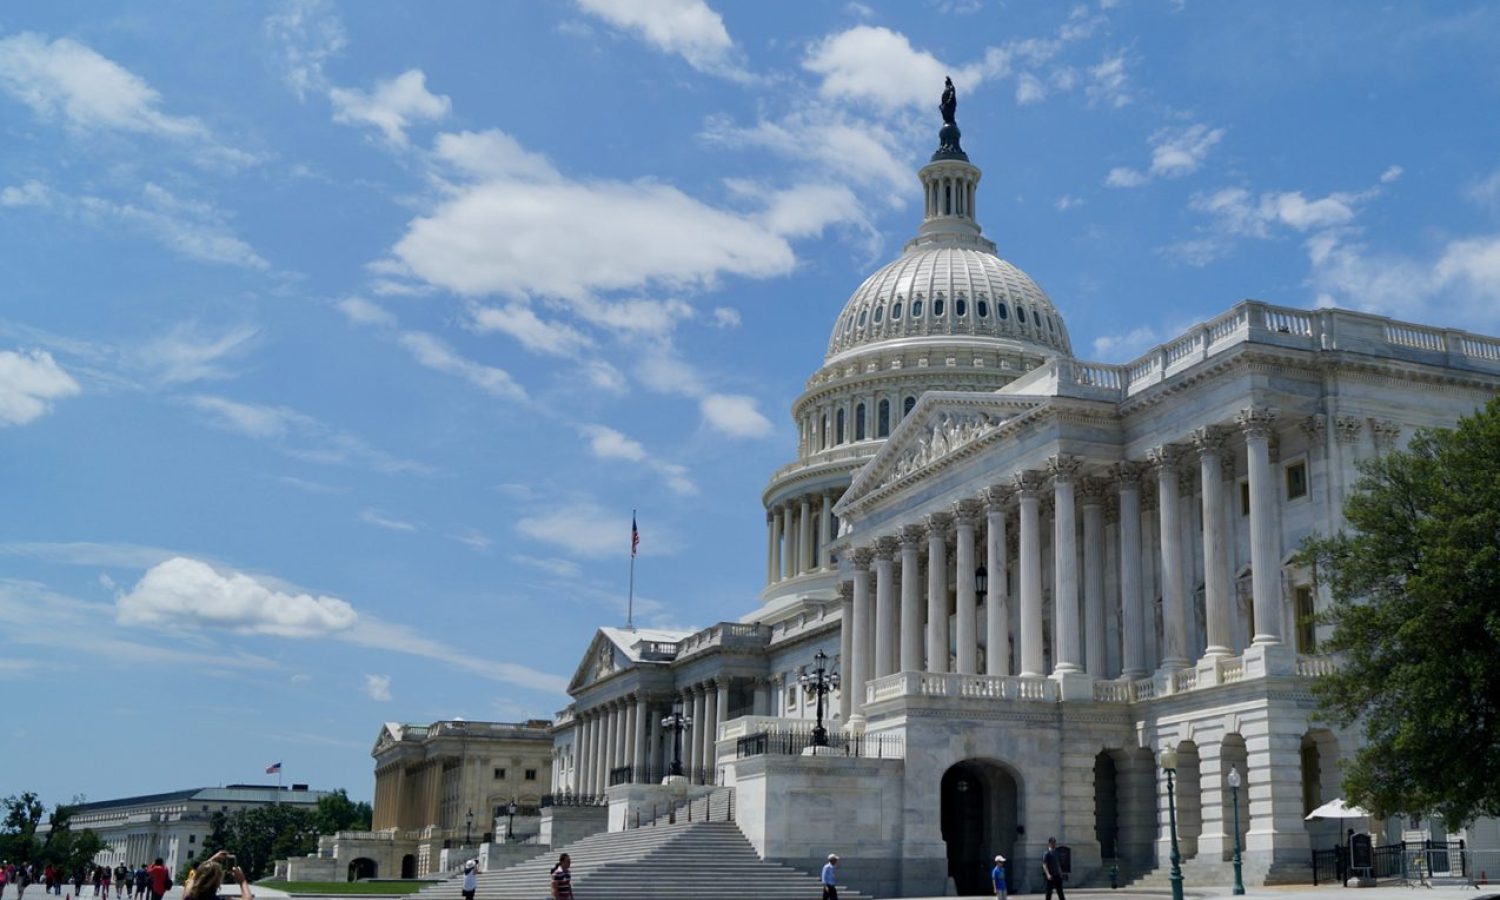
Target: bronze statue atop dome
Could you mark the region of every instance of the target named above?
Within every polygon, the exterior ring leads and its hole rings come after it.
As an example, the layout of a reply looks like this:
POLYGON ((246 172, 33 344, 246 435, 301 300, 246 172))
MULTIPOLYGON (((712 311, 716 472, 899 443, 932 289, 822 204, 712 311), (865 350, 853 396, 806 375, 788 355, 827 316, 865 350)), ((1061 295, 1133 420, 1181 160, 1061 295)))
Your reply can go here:
POLYGON ((945 78, 945 87, 939 105, 941 115, 945 124, 955 125, 956 101, 956 91, 950 76, 945 78))
POLYGON ((968 158, 960 144, 961 132, 956 123, 956 90, 950 77, 945 77, 945 87, 938 107, 944 122, 939 133, 939 147, 931 157, 931 161, 946 160, 959 160, 967 162, 968 158))

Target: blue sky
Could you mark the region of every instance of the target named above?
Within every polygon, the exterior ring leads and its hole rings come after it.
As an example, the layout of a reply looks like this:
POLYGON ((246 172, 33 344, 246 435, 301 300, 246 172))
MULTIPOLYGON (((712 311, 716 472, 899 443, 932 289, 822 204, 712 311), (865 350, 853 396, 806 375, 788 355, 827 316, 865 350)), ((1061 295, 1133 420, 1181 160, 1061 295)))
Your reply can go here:
POLYGON ((819 362, 843 299, 913 232, 919 215, 914 171, 934 146, 942 76, 958 82, 965 149, 985 173, 978 216, 1003 255, 1036 277, 1066 318, 1079 356, 1121 362, 1247 296, 1293 307, 1332 303, 1450 327, 1500 333, 1500 9, 1488 4, 1101 2, 1067 4, 948 0, 882 4, 673 0, 417 4, 162 2, 109 16, 89 2, 8 3, 0 11, 0 542, 0 674, 7 710, 0 793, 34 788, 53 801, 249 780, 280 759, 289 779, 370 795, 369 749, 381 721, 550 716, 594 625, 623 621, 630 508, 641 509, 638 612, 645 624, 697 627, 750 610, 764 574, 763 480, 792 453, 788 407, 819 362))

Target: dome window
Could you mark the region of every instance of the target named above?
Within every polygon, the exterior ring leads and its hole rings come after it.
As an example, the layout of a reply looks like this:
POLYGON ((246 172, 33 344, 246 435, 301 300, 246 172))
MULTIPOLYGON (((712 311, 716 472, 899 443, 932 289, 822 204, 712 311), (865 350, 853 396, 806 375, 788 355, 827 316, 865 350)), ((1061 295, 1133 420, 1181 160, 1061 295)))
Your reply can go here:
POLYGON ((911 412, 914 407, 916 400, 915 396, 908 396, 904 401, 902 414, 903 418, 911 412))
POLYGON ((1026 322, 1026 313, 1023 307, 1017 306, 1016 312, 1018 321, 1023 324, 1026 322))
POLYGON ((967 312, 967 305, 965 299, 960 296, 955 302, 955 313, 957 317, 964 317, 967 312))
POLYGON ((944 300, 940 297, 933 300, 933 316, 939 318, 944 315, 944 300))
POLYGON ((1009 315, 1008 306, 1002 302, 996 304, 996 314, 998 319, 1003 320, 1008 319, 1009 315))
POLYGON ((829 421, 826 413, 821 417, 820 440, 822 449, 826 449, 829 445, 829 421))
POLYGON ((983 299, 977 302, 977 313, 979 318, 983 319, 988 318, 989 313, 988 309, 988 305, 983 299))
POLYGON ((890 402, 886 399, 881 399, 877 408, 877 429, 876 436, 883 438, 888 436, 890 432, 890 402))
POLYGON ((858 323, 859 327, 863 328, 866 324, 867 310, 860 310, 858 317, 858 323))
POLYGON ((845 437, 845 412, 841 407, 836 413, 835 445, 844 443, 845 437))
POLYGON ((1045 322, 1047 329, 1049 332, 1053 330, 1053 324, 1051 316, 1045 317, 1045 322))
POLYGON ((891 314, 891 319, 894 321, 900 321, 902 314, 902 304, 899 300, 892 305, 891 314))
POLYGON ((866 439, 866 409, 864 404, 861 403, 856 406, 855 413, 855 433, 854 437, 855 441, 861 441, 866 439))
POLYGON ((851 333, 854 325, 854 317, 851 315, 846 319, 844 331, 846 336, 851 333))
POLYGON ((876 306, 873 312, 873 322, 877 324, 881 322, 883 317, 883 307, 876 306))
POLYGON ((913 318, 920 318, 923 313, 923 301, 919 298, 912 301, 911 314, 913 318))

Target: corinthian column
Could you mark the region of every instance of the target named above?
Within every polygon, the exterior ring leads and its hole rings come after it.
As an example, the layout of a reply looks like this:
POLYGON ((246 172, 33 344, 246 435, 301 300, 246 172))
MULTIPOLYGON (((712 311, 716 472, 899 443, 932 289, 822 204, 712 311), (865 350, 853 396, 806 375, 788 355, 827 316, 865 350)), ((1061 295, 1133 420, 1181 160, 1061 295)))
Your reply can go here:
POLYGON ((876 540, 874 569, 875 573, 875 635, 872 672, 875 678, 883 677, 896 671, 895 609, 893 559, 898 544, 894 538, 885 537, 876 540))
POLYGON ((1079 486, 1082 501, 1083 523, 1083 554, 1084 666, 1087 673, 1097 678, 1106 677, 1105 581, 1104 576, 1104 508, 1106 484, 1098 479, 1083 479, 1079 486))
POLYGON ((849 673, 848 689, 853 692, 853 697, 850 722, 863 724, 864 720, 863 709, 865 697, 865 686, 871 670, 869 648, 865 639, 873 614, 869 580, 869 568, 874 552, 869 548, 857 548, 851 555, 853 575, 853 622, 852 657, 849 673))
POLYGON ((975 545, 975 527, 982 512, 982 506, 978 500, 965 500, 954 504, 954 518, 956 525, 956 671, 961 674, 978 674, 977 656, 978 652, 975 545))
POLYGON ((1019 584, 1021 601, 1020 630, 1021 676, 1039 676, 1043 674, 1043 631, 1041 590, 1040 521, 1039 509, 1042 478, 1040 473, 1028 470, 1015 475, 1019 510, 1019 543, 1018 554, 1020 558, 1019 584))
POLYGON ((1237 420, 1245 436, 1248 460, 1250 511, 1252 583, 1252 600, 1255 623, 1254 645, 1281 643, 1280 624, 1280 560, 1277 553, 1275 512, 1277 484, 1272 476, 1269 458, 1269 442, 1275 417, 1274 411, 1266 409, 1245 409, 1239 415, 1237 420))
POLYGON ((900 535, 901 557, 901 601, 900 670, 906 672, 920 672, 923 667, 923 618, 921 587, 920 550, 927 531, 921 526, 909 525, 902 528, 900 535))
POLYGON ((826 492, 821 495, 819 515, 819 542, 818 563, 819 569, 828 570, 832 565, 830 547, 832 540, 832 532, 831 528, 833 496, 826 492))
POLYGON ((986 674, 993 676, 1009 675, 1010 670, 1010 650, 1008 637, 1009 605, 1006 553, 1006 519, 1005 506, 1012 492, 1009 488, 994 486, 985 491, 986 513, 986 558, 987 586, 985 602, 986 610, 986 674))
POLYGON ((1223 508, 1225 502, 1221 469, 1225 436, 1218 426, 1208 426, 1194 431, 1193 439, 1199 455, 1202 489, 1202 508, 1205 582, 1206 655, 1212 657, 1233 655, 1232 619, 1228 567, 1228 542, 1224 527, 1223 508))
POLYGON ((1054 659, 1054 673, 1079 672, 1078 584, 1074 482, 1082 462, 1079 458, 1065 455, 1050 458, 1047 465, 1054 479, 1054 608, 1056 631, 1059 639, 1054 659))
POLYGON ((774 513, 768 510, 766 516, 768 538, 766 564, 766 579, 768 584, 774 583, 778 578, 776 567, 779 562, 776 546, 777 535, 776 531, 777 527, 774 513))
POLYGON ((817 567, 813 555, 813 547, 814 527, 813 523, 810 497, 804 495, 800 502, 799 547, 799 573, 812 571, 817 567))
MULTIPOLYGON (((850 719, 852 708, 851 702, 854 691, 852 685, 852 667, 854 638, 853 617, 853 582, 842 580, 839 584, 839 593, 841 604, 840 653, 840 666, 844 676, 839 692, 839 713, 841 722, 847 724, 850 719)), ((774 714, 774 707, 768 706, 765 715, 774 714)))
POLYGON ((1143 677, 1147 672, 1145 640, 1146 616, 1141 580, 1141 552, 1139 483, 1143 466, 1133 462, 1121 462, 1116 468, 1119 489, 1120 519, 1119 523, 1122 644, 1122 675, 1133 679, 1143 677))
POLYGON ((927 672, 944 673, 948 671, 949 651, 947 597, 946 532, 951 518, 946 514, 932 514, 924 520, 928 531, 927 672))
POLYGON ((1163 629, 1165 647, 1161 664, 1163 668, 1182 668, 1188 665, 1186 654, 1186 628, 1187 620, 1184 595, 1181 539, 1179 521, 1179 495, 1177 465, 1180 456, 1176 447, 1164 445, 1152 449, 1148 455, 1157 472, 1161 536, 1161 568, 1163 629))
POLYGON ((782 555, 782 548, 785 529, 785 520, 782 508, 777 507, 770 514, 773 520, 772 526, 771 559, 770 563, 771 583, 779 582, 783 578, 782 555))

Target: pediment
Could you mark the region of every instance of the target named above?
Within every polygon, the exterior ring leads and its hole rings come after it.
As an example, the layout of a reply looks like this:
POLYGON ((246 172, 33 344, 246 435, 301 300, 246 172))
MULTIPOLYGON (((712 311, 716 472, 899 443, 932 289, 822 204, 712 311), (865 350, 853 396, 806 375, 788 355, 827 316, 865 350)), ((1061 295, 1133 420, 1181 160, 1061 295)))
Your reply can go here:
POLYGON ((609 677, 628 666, 628 659, 604 631, 600 630, 596 634, 580 662, 568 687, 568 693, 574 694, 590 685, 609 677))
POLYGON ((997 438, 1010 422, 1046 404, 1046 398, 1040 397, 964 392, 927 392, 921 396, 911 412, 904 418, 874 457, 858 473, 834 511, 848 510, 865 498, 904 482, 914 482, 924 475, 950 464, 997 438))

